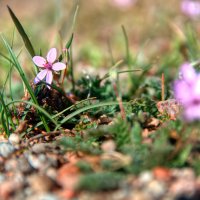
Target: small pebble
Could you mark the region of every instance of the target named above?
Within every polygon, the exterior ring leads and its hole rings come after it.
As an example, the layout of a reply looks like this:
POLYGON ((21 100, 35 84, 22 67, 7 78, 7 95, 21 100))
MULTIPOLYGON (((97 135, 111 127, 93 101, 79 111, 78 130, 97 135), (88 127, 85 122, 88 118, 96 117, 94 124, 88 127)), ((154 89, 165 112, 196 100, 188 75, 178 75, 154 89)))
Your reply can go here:
POLYGON ((0 185, 5 179, 5 175, 0 173, 0 185))
POLYGON ((52 179, 52 180, 56 180, 57 174, 57 173, 56 169, 55 169, 51 167, 47 169, 46 174, 46 175, 52 179))
POLYGON ((182 171, 181 178, 189 180, 194 180, 195 178, 195 174, 193 170, 188 168, 184 168, 182 171))
POLYGON ((178 179, 184 179, 191 180, 195 179, 195 174, 193 170, 189 168, 183 168, 182 170, 178 169, 174 169, 172 170, 172 174, 173 178, 178 179))
POLYGON ((16 172, 18 173, 15 173, 12 179, 14 182, 22 187, 24 185, 25 179, 24 175, 20 172, 16 172))
POLYGON ((9 136, 8 140, 13 146, 18 148, 20 142, 20 138, 19 134, 13 133, 9 136))
POLYGON ((4 166, 6 171, 14 171, 18 169, 18 163, 17 159, 14 158, 12 159, 7 160, 6 164, 5 162, 5 166, 4 166))
POLYGON ((163 182, 159 182, 159 181, 154 180, 150 182, 147 186, 146 190, 150 195, 151 193, 151 196, 155 199, 159 199, 164 195, 166 190, 165 186, 163 182))
POLYGON ((183 195, 181 194, 193 195, 195 192, 195 181, 192 180, 182 179, 182 178, 175 181, 171 184, 169 189, 170 193, 174 194, 176 196, 183 195))
POLYGON ((43 154, 36 155, 32 154, 29 154, 27 157, 29 164, 35 169, 41 169, 39 170, 44 169, 46 169, 49 165, 48 161, 45 155, 43 154))
POLYGON ((0 191, 0 195, 1 199, 10 199, 11 194, 15 191, 15 187, 12 180, 7 180, 2 183, 1 184, 0 191))
POLYGON ((0 142, 0 156, 1 156, 5 158, 6 158, 11 154, 14 152, 14 147, 8 142, 0 142))
POLYGON ((58 165, 58 159, 57 161, 58 158, 56 154, 52 153, 46 153, 46 155, 48 159, 50 165, 54 167, 57 167, 58 165))
POLYGON ((36 194, 31 196, 26 199, 27 200, 37 200, 35 199, 40 200, 60 200, 60 198, 59 198, 55 195, 51 193, 45 193, 43 194, 36 194))
POLYGON ((0 199, 5 200, 10 199, 12 198, 10 198, 13 193, 20 190, 21 192, 23 185, 21 182, 14 180, 7 180, 5 181, 2 183, 1 182, 0 189, 0 199))
POLYGON ((33 151, 31 152, 38 153, 44 153, 46 150, 46 144, 44 143, 36 143, 38 144, 34 144, 31 149, 33 151))
POLYGON ((22 158, 18 159, 18 168, 19 168, 21 172, 26 174, 30 173, 33 169, 26 158, 24 157, 20 157, 22 158))
POLYGON ((54 186, 54 184, 53 180, 48 177, 49 176, 43 175, 34 174, 28 177, 28 182, 33 191, 37 193, 42 193, 50 191, 54 186))
POLYGON ((156 167, 153 169, 153 174, 155 178, 161 181, 169 181, 171 178, 171 170, 167 168, 163 167, 158 167, 160 166, 156 167))
POLYGON ((112 140, 108 140, 104 142, 103 142, 101 146, 101 149, 105 152, 110 152, 115 151, 116 147, 116 145, 114 141, 112 140))
POLYGON ((149 171, 144 171, 146 172, 142 172, 139 177, 139 182, 142 184, 146 184, 150 182, 151 180, 152 182, 153 177, 152 173, 149 171))
POLYGON ((152 200, 152 197, 151 199, 150 195, 143 191, 133 191, 132 194, 131 194, 129 199, 132 200, 152 200))

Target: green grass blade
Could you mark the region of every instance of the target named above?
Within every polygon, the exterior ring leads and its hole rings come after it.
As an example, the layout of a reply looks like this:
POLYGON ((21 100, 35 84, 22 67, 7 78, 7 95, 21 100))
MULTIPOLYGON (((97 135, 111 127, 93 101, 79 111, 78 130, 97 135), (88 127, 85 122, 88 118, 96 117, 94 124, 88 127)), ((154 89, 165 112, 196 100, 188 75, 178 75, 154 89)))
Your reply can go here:
POLYGON ((21 103, 23 103, 28 104, 34 107, 38 110, 44 115, 53 123, 57 126, 58 126, 58 125, 57 121, 53 119, 51 115, 38 105, 32 102, 21 100, 15 100, 11 102, 9 102, 9 103, 5 105, 7 107, 12 104, 21 103))
POLYGON ((6 60, 14 65, 13 61, 8 57, 4 55, 4 54, 0 52, 0 56, 4 58, 6 60))
POLYGON ((128 38, 125 27, 122 25, 122 29, 125 41, 126 53, 126 61, 128 66, 130 67, 131 62, 130 61, 130 56, 129 45, 128 38))
POLYGON ((35 56, 35 52, 33 47, 23 27, 14 13, 9 6, 7 6, 9 13, 18 31, 22 38, 26 48, 32 57, 35 56))
MULTIPOLYGON (((10 62, 10 69, 8 74, 9 78, 9 88, 11 101, 15 100, 14 99, 13 97, 12 84, 12 79, 11 81, 12 77, 12 70, 14 69, 14 65, 10 62)), ((17 115, 17 107, 16 109, 15 105, 13 105, 13 112, 16 120, 16 124, 19 125, 19 121, 17 115)), ((15 28, 14 28, 12 36, 11 48, 13 49, 14 42, 15 32, 15 28)), ((21 53, 21 50, 17 56, 17 59, 21 53)))
POLYGON ((5 121, 4 116, 4 110, 2 110, 1 113, 0 117, 1 121, 1 126, 2 124, 3 129, 5 132, 8 137, 10 135, 8 125, 8 123, 7 118, 5 121))
MULTIPOLYGON (((11 75, 13 68, 13 64, 12 62, 8 62, 10 63, 10 68, 7 76, 6 77, 5 81, 2 88, 1 94, 1 98, 2 106, 4 109, 2 109, 1 118, 2 124, 4 128, 4 129, 6 132, 6 134, 10 134, 8 133, 9 129, 9 120, 11 123, 12 128, 14 131, 15 127, 15 126, 12 120, 11 113, 10 115, 9 109, 8 111, 5 107, 6 102, 4 97, 4 93, 6 86, 6 85, 9 79, 9 81, 10 95, 12 100, 13 100, 12 96, 11 83, 11 75), (6 122, 5 124, 4 120, 6 117, 6 122), (4 117, 4 112, 5 114, 5 118, 4 117)), ((14 32, 13 30, 12 45, 13 47, 14 36, 14 32)), ((14 106, 13 111, 14 109, 14 113, 16 113, 16 109, 14 106)), ((7 57, 5 56, 8 61, 12 61, 7 57)))
MULTIPOLYGON (((0 102, 2 102, 3 101, 5 105, 6 103, 6 102, 3 97, 4 95, 5 90, 6 86, 6 85, 9 79, 9 86, 11 83, 11 75, 13 67, 13 65, 12 65, 9 70, 8 75, 7 74, 6 79, 3 85, 1 93, 1 98, 0 102)), ((11 122, 12 128, 15 129, 15 126, 12 120, 12 118, 10 118, 11 122)), ((11 100, 13 100, 12 96, 12 92, 11 87, 10 85, 10 92, 11 100)), ((16 113, 16 109, 14 106, 13 111, 14 109, 14 113, 16 113)), ((5 113, 9 112, 8 111, 4 109, 5 113)))
POLYGON ((78 0, 76 7, 76 9, 74 13, 72 24, 72 32, 74 32, 74 27, 76 23, 76 19, 78 14, 79 6, 79 2, 78 0))
MULTIPOLYGON (((9 52, 14 63, 14 65, 18 72, 23 82, 31 97, 31 98, 35 104, 39 106, 39 105, 32 89, 29 83, 29 82, 26 77, 17 59, 17 58, 12 50, 10 46, 4 38, 2 35, 2 39, 8 51, 9 52)), ((39 111, 39 115, 47 132, 51 131, 50 130, 45 119, 41 113, 39 111)))
POLYGON ((79 105, 88 101, 93 100, 96 98, 87 98, 89 99, 85 99, 76 103, 77 104, 74 104, 71 106, 65 109, 51 117, 53 118, 57 117, 66 112, 67 111, 72 110, 70 109, 74 108, 79 105))
MULTIPOLYGON (((72 32, 72 34, 68 42, 66 43, 65 48, 68 49, 69 49, 73 41, 74 34, 72 32)), ((63 58, 63 54, 60 54, 59 58, 58 59, 60 62, 63 58)))
MULTIPOLYGON (((14 100, 13 96, 12 81, 12 71, 14 67, 12 64, 9 71, 9 84, 10 98, 12 102, 14 100)), ((17 109, 15 105, 13 105, 13 111, 16 121, 17 125, 19 125, 19 121, 17 115, 17 109)))
MULTIPOLYGON (((61 120, 59 124, 55 129, 56 131, 59 127, 60 128, 61 125, 65 123, 72 118, 81 113, 88 110, 95 108, 106 106, 119 105, 119 102, 115 102, 111 101, 113 102, 103 102, 87 106, 86 106, 75 111, 68 115, 62 120, 61 120)), ((128 102, 123 102, 123 104, 128 104, 128 102)))
POLYGON ((60 33, 61 37, 63 38, 69 33, 73 33, 74 31, 74 27, 78 11, 79 7, 79 0, 74 0, 73 2, 73 6, 71 10, 68 12, 70 12, 68 16, 68 20, 67 21, 65 20, 63 21, 61 26, 60 33))
POLYGON ((110 55, 111 63, 113 66, 115 63, 115 59, 114 58, 112 49, 110 40, 108 40, 108 50, 110 55))
MULTIPOLYGON (((6 57, 5 58, 10 64, 10 68, 7 76, 6 77, 5 81, 2 88, 2 92, 1 92, 3 96, 4 94, 5 88, 8 81, 9 79, 9 85, 11 81, 11 74, 14 67, 14 63, 10 58, 6 57)), ((11 100, 12 98, 12 93, 10 89, 11 100)), ((19 54, 17 57, 18 59, 19 54)), ((1 52, 0 54, 1 56, 1 52)))
POLYGON ((0 94, 0 100, 2 108, 1 113, 1 121, 4 129, 6 133, 6 135, 9 135, 9 126, 10 112, 9 114, 5 104, 2 94, 0 94), (5 114, 5 122, 4 119, 4 112, 5 114))
MULTIPOLYGON (((71 70, 69 70, 71 77, 72 86, 72 90, 74 93, 75 89, 75 81, 74 76, 73 61, 73 56, 72 47, 72 43, 70 44, 69 42, 69 46, 70 45, 68 49, 70 50, 68 52, 67 50, 67 55, 69 63, 69 69, 71 70)), ((75 25, 78 12, 79 8, 79 0, 77 3, 75 12, 73 17, 72 28, 72 32, 73 34, 74 30, 75 25)), ((72 38, 73 40, 73 37, 72 38)))
MULTIPOLYGON (((61 115, 66 112, 72 109, 73 108, 74 108, 79 105, 85 102, 96 99, 94 98, 87 98, 89 99, 85 99, 76 103, 77 104, 74 104, 71 106, 67 108, 56 114, 52 116, 52 120, 53 119, 60 116, 61 115)), ((43 123, 39 122, 35 127, 37 127, 41 125, 43 123)))
POLYGON ((75 82, 74 75, 73 62, 73 58, 72 45, 71 45, 69 50, 67 51, 67 55, 69 63, 69 71, 71 78, 72 88, 72 92, 76 91, 75 90, 75 82))
POLYGON ((65 49, 69 49, 71 45, 73 40, 74 35, 73 32, 70 38, 65 47, 67 48, 65 49))

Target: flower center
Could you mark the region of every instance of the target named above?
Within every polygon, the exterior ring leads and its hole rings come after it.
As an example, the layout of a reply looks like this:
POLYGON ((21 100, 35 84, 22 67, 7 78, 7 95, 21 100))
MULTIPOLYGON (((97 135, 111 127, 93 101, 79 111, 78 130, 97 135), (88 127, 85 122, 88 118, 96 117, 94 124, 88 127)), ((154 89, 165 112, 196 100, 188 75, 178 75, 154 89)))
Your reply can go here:
POLYGON ((199 105, 200 104, 200 100, 198 99, 194 99, 192 102, 193 105, 199 105))
POLYGON ((47 69, 51 70, 52 68, 52 63, 47 62, 47 63, 44 64, 44 67, 47 69))

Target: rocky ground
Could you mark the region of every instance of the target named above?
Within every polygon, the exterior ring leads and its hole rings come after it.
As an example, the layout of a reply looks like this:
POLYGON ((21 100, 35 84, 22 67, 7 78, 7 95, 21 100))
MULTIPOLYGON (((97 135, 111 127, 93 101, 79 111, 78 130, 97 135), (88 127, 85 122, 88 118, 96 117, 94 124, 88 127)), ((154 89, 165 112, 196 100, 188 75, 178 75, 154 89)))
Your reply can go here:
MULTIPOLYGON (((96 191, 95 185, 91 191, 87 189, 87 185, 95 184, 95 178, 91 178, 85 187, 81 182, 84 172, 80 168, 77 163, 81 161, 85 161, 90 162, 95 172, 101 174, 100 164, 100 160, 108 158, 120 159, 124 162, 127 162, 129 158, 115 151, 114 142, 111 140, 103 143, 101 147, 104 152, 101 156, 87 155, 81 152, 66 152, 58 142, 63 136, 55 133, 50 136, 39 135, 30 139, 25 142, 20 140, 19 135, 13 134, 10 136, 8 141, 1 139, 0 146, 0 200, 20 200, 24 199, 31 200, 62 200, 66 199, 97 200, 103 199, 106 200, 153 200, 157 199, 168 200, 174 199, 179 200, 196 200, 200 198, 200 177, 196 177, 194 172, 191 168, 175 169, 170 169, 158 166, 149 171, 145 171, 137 175, 131 175, 127 176, 122 180, 114 176, 112 181, 105 178, 99 181, 101 185, 101 191, 96 191), (109 180, 109 186, 106 185, 109 180)), ((108 173, 107 178, 112 180, 112 173, 108 173)), ((69 137, 73 137, 72 133, 69 137)), ((99 179, 102 179, 100 174, 99 179)))

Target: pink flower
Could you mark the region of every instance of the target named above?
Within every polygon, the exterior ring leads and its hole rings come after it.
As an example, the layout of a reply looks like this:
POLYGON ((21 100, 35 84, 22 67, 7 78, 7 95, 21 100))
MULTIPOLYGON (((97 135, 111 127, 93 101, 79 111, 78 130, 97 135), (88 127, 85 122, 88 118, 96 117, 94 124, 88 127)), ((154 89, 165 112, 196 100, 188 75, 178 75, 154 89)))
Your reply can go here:
POLYGON ((181 79, 175 81, 174 86, 174 94, 176 99, 182 104, 184 111, 184 116, 187 121, 193 121, 199 119, 200 119, 200 74, 195 72, 195 71, 191 64, 187 63, 185 63, 181 66, 180 75, 182 76, 181 79))
POLYGON ((200 16, 200 2, 196 0, 183 0, 181 4, 181 9, 183 13, 190 17, 195 18, 199 16, 200 16))
MULTIPOLYGON (((40 56, 34 56, 32 60, 38 67, 44 68, 43 70, 39 72, 34 80, 35 85, 36 84, 38 83, 46 77, 46 83, 51 84, 53 79, 53 71, 58 71, 62 70, 66 68, 66 65, 64 63, 60 62, 56 62, 57 52, 56 48, 51 48, 47 54, 46 59, 40 56)), ((49 86, 46 87, 50 88, 49 86)))

